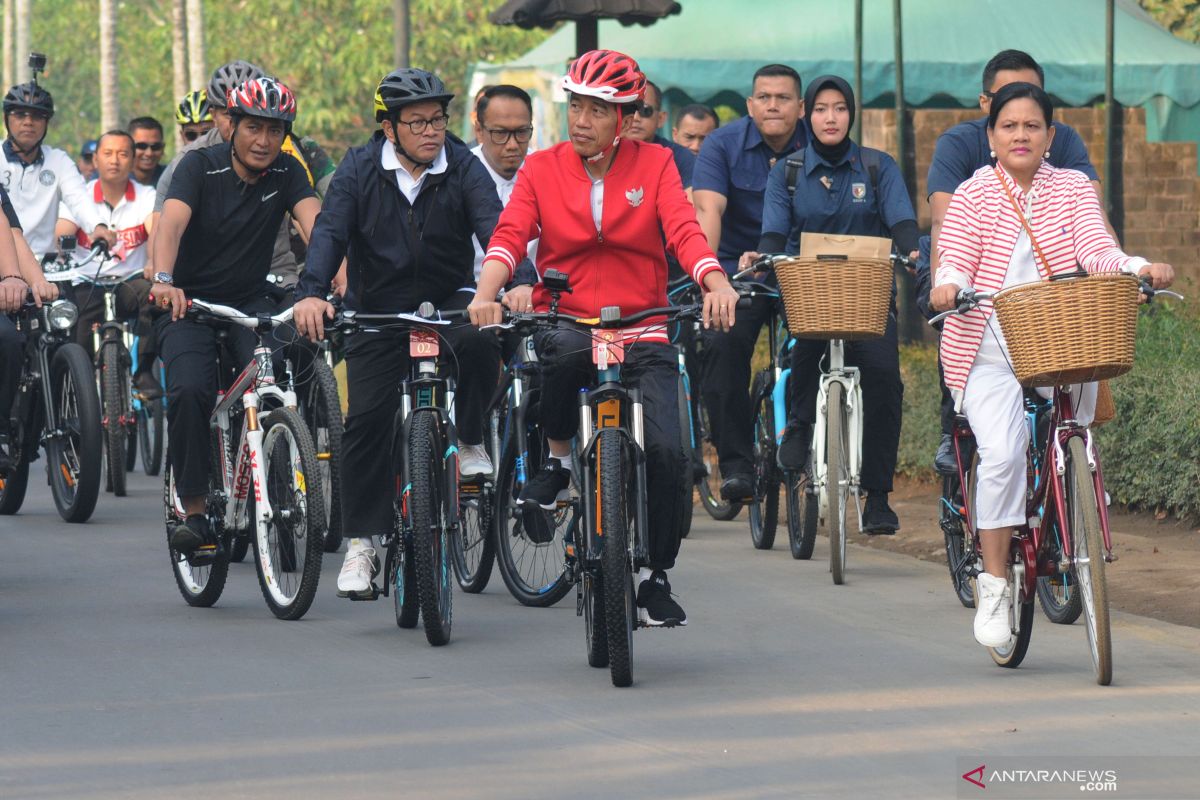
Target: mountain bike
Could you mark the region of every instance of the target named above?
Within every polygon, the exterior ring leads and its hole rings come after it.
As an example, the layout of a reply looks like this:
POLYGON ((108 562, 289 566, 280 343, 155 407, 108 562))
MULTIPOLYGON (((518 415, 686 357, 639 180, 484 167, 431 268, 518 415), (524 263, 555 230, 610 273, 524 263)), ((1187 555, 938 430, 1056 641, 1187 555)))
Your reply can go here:
MULTIPOLYGON (((289 369, 281 382, 276 380, 272 352, 262 339, 274 328, 291 321, 291 308, 275 316, 249 316, 234 308, 191 299, 186 318, 214 326, 222 338, 234 324, 251 330, 259 340, 252 359, 218 398, 210 419, 211 459, 206 511, 214 541, 189 556, 168 547, 175 579, 185 603, 206 608, 218 601, 226 582, 230 557, 238 539, 251 538, 259 584, 266 604, 278 619, 299 620, 312 605, 320 575, 325 520, 321 507, 322 488, 316 453, 307 426, 296 411, 297 401, 289 369)), ((169 448, 164 485, 164 510, 168 542, 173 528, 187 518, 177 493, 169 448)))
MULTIPOLYGON (((129 442, 129 451, 126 467, 131 471, 136 465, 136 457, 140 452, 144 474, 153 478, 160 473, 163 459, 165 431, 165 409, 167 401, 165 393, 165 371, 160 361, 156 361, 154 368, 155 377, 163 388, 163 393, 159 398, 147 399, 135 390, 132 395, 132 410, 136 418, 137 438, 129 442)), ((138 355, 142 339, 135 335, 130 353, 133 366, 139 363, 138 355)))

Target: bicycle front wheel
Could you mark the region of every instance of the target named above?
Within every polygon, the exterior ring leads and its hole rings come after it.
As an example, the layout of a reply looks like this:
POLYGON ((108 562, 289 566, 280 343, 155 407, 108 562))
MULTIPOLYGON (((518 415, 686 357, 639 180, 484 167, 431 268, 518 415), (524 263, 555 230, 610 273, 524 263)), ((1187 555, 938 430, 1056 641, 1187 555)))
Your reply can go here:
POLYGON ((342 542, 340 454, 344 427, 336 379, 324 358, 314 358, 312 364, 312 371, 305 384, 300 401, 300 411, 309 430, 316 452, 322 490, 321 507, 325 519, 324 552, 337 552, 342 542))
MULTIPOLYGON (((288 408, 275 408, 263 420, 263 447, 266 497, 271 510, 271 518, 267 520, 255 519, 253 540, 257 573, 264 598, 272 613, 280 620, 297 620, 307 612, 315 596, 321 568, 325 519, 321 505, 322 489, 317 457, 307 428, 299 414, 288 408)), ((254 512, 257 518, 260 509, 256 506, 254 512)))
MULTIPOLYGON (((437 413, 430 409, 414 411, 410 420, 408 450, 409 479, 411 486, 408 502, 412 534, 412 554, 421 612, 427 639, 431 645, 442 646, 449 642, 452 628, 452 596, 450 576, 451 571, 448 536, 457 514, 457 508, 451 509, 450 502, 458 498, 448 498, 448 468, 457 472, 457 464, 443 460, 444 438, 437 413)), ((455 473, 449 477, 452 481, 458 477, 455 473)))
POLYGON ((85 351, 77 343, 65 343, 57 349, 51 362, 50 383, 58 429, 47 441, 47 462, 52 494, 60 516, 67 522, 84 522, 92 515, 99 495, 103 462, 103 441, 101 428, 100 407, 93 367, 85 351))
POLYGON ((109 341, 103 345, 101 360, 101 380, 105 455, 107 464, 107 486, 117 497, 126 496, 126 477, 127 441, 126 421, 129 417, 130 394, 129 385, 129 375, 122 357, 122 349, 116 341, 109 341))
POLYGON ((1078 435, 1069 439, 1067 473, 1067 499, 1074 556, 1074 570, 1081 599, 1096 679, 1099 685, 1109 685, 1112 677, 1112 656, 1109 605, 1105 572, 1105 552, 1098 508, 1098 500, 1084 442, 1078 435))
POLYGON ((849 450, 845 420, 844 386, 835 381, 829 384, 826 413, 827 429, 825 496, 826 523, 830 541, 830 571, 834 585, 841 585, 844 581, 846 554, 846 513, 849 491, 849 450))
POLYGON ((600 431, 596 452, 599 506, 596 516, 601 526, 599 533, 603 543, 601 562, 604 613, 611 680, 614 686, 626 687, 632 684, 632 636, 635 613, 629 547, 631 506, 627 494, 628 484, 633 478, 622 437, 617 429, 600 431))
POLYGON ((772 549, 776 532, 780 497, 781 477, 776 458, 774 407, 769 374, 761 371, 755 378, 751 396, 754 401, 755 414, 754 425, 754 497, 749 506, 749 518, 752 543, 756 549, 765 550, 772 549))
POLYGON ((787 488, 787 522, 790 552, 794 559, 809 560, 814 550, 818 520, 818 505, 817 498, 811 487, 811 482, 804 474, 798 473, 794 475, 789 474, 784 477, 787 488))
POLYGON ((730 521, 737 517, 743 506, 739 503, 726 501, 721 497, 719 459, 716 447, 712 440, 712 429, 706 407, 697 388, 692 389, 692 419, 695 426, 695 448, 692 452, 691 460, 695 475, 695 482, 702 506, 711 518, 718 521, 730 521))

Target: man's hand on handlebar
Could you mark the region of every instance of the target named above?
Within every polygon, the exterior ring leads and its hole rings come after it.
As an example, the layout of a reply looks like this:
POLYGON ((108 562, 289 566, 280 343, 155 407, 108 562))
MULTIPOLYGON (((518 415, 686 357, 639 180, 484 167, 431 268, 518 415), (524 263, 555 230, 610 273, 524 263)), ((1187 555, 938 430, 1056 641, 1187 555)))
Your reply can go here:
POLYGON ((93 247, 101 241, 105 244, 106 250, 111 248, 116 241, 116 234, 105 225, 102 224, 95 227, 90 235, 90 239, 94 242, 93 247))
POLYGON ((959 287, 952 283, 946 283, 938 286, 933 289, 930 294, 930 307, 939 312, 947 311, 956 306, 959 287))
POLYGON ((500 302, 482 296, 477 291, 467 309, 471 323, 477 327, 503 324, 503 308, 500 302))
POLYGON ((12 275, 0 280, 0 313, 11 313, 19 310, 23 305, 29 286, 20 275, 12 275))
POLYGON ((506 291, 501 301, 503 305, 511 311, 521 313, 533 311, 533 304, 532 300, 533 290, 533 286, 529 285, 517 285, 510 290, 506 291))
POLYGON ((183 290, 172 285, 155 282, 152 287, 150 296, 155 306, 163 311, 170 311, 172 321, 176 321, 184 317, 187 311, 187 300, 183 290))
POLYGON ((293 322, 299 333, 315 343, 320 341, 324 335, 324 320, 332 320, 335 315, 334 305, 318 296, 304 298, 295 303, 293 310, 293 322))

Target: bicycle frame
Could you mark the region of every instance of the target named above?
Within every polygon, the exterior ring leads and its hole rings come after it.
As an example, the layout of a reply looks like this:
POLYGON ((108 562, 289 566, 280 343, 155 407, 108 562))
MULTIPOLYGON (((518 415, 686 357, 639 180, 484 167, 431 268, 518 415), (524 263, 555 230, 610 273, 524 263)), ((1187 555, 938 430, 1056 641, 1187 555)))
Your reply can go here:
POLYGON ((858 368, 844 365, 844 340, 830 340, 827 369, 822 371, 818 388, 817 413, 813 436, 814 457, 812 465, 813 483, 819 498, 819 508, 827 509, 829 500, 829 479, 826 464, 826 437, 828 422, 828 414, 836 411, 828 408, 829 387, 836 382, 843 387, 845 400, 846 429, 849 441, 848 455, 848 470, 849 492, 854 495, 859 527, 862 528, 861 507, 859 502, 861 461, 863 432, 860 375, 858 368))

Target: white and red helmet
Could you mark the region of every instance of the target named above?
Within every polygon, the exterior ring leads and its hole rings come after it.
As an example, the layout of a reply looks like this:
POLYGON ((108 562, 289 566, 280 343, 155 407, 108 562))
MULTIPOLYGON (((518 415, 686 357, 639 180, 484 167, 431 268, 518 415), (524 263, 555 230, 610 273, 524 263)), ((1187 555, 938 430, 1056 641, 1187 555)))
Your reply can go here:
POLYGON ((571 64, 561 84, 563 89, 573 94, 591 97, 619 105, 638 103, 643 99, 646 87, 646 79, 635 60, 620 52, 609 50, 594 50, 583 54, 571 64))

